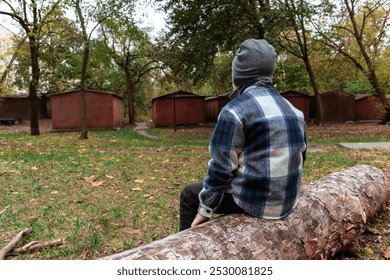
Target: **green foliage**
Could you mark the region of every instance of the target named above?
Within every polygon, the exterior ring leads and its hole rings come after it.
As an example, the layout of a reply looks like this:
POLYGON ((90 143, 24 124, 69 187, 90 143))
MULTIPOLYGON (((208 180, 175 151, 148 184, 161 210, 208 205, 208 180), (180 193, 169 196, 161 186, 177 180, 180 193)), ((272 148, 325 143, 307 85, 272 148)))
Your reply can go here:
POLYGON ((40 56, 41 74, 40 83, 41 85, 39 90, 41 94, 48 95, 54 93, 65 91, 79 87, 77 82, 80 76, 82 56, 81 50, 82 42, 82 37, 75 23, 61 15, 56 18, 56 21, 45 26, 47 30, 47 35, 41 41, 40 56))
POLYGON ((310 83, 306 71, 305 67, 301 60, 293 56, 286 56, 283 60, 283 56, 279 55, 279 59, 276 66, 274 76, 274 82, 279 90, 293 90, 304 93, 311 93, 310 83))
POLYGON ((161 67, 157 58, 158 50, 151 41, 147 33, 136 25, 131 15, 123 15, 120 17, 107 19, 102 25, 100 32, 106 52, 119 70, 117 73, 121 78, 121 92, 128 107, 129 122, 134 122, 136 108, 142 116, 147 110, 147 102, 151 100, 150 87, 150 78, 153 72, 161 67))
POLYGON ((195 83, 201 81, 211 73, 214 58, 216 54, 226 51, 236 51, 238 44, 250 37, 258 38, 258 28, 260 20, 258 12, 259 8, 253 2, 243 1, 222 0, 216 1, 180 1, 172 0, 165 3, 165 10, 168 15, 168 22, 170 29, 164 40, 167 54, 164 58, 165 62, 171 69, 175 77, 179 73, 185 77, 192 78, 195 83))
POLYGON ((348 93, 355 94, 368 94, 373 93, 375 92, 367 78, 360 73, 357 76, 346 81, 344 91, 348 93))
POLYGON ((110 54, 110 50, 105 46, 101 40, 94 39, 90 41, 91 54, 89 64, 89 69, 86 82, 87 88, 90 88, 103 91, 112 92, 123 96, 125 80, 123 76, 120 68, 114 63, 110 54))

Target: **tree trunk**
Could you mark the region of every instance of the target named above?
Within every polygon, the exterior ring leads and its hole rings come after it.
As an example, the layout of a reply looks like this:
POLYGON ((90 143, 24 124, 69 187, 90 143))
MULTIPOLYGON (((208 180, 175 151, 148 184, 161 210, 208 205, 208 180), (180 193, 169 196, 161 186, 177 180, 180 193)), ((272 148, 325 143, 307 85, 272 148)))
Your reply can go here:
POLYGON ((134 94, 133 85, 131 79, 130 73, 126 73, 127 78, 127 82, 126 88, 128 104, 128 121, 130 125, 134 124, 136 115, 135 114, 134 98, 134 94))
POLYGON ((81 8, 81 4, 79 0, 76 0, 75 5, 76 13, 80 22, 81 27, 83 36, 83 44, 84 48, 82 68, 80 80, 80 95, 81 101, 80 99, 81 105, 81 121, 80 134, 79 139, 84 140, 88 139, 88 133, 86 120, 87 118, 86 106, 85 85, 86 75, 89 56, 89 39, 87 34, 85 20, 81 8))
POLYGON ((82 71, 81 76, 80 83, 81 113, 81 120, 80 135, 79 139, 84 140, 88 139, 87 118, 87 110, 85 88, 85 80, 87 68, 89 53, 89 41, 85 42, 83 61, 82 71))
POLYGON ((36 136, 40 135, 39 124, 38 107, 37 109, 38 103, 38 88, 40 72, 38 58, 38 49, 39 51, 38 43, 36 39, 35 34, 29 37, 30 50, 31 58, 31 68, 32 76, 29 85, 29 90, 30 112, 30 136, 36 136))
POLYGON ((172 235, 144 246, 102 258, 104 259, 231 259, 325 259, 333 257, 336 253, 354 247, 368 220, 374 217, 376 213, 381 211, 390 198, 390 178, 382 171, 374 167, 364 165, 331 174, 315 182, 301 188, 299 202, 295 211, 285 218, 280 220, 263 220, 246 215, 238 214, 224 216, 190 229, 172 235))
POLYGON ((304 60, 306 69, 309 76, 311 85, 313 90, 316 102, 317 108, 316 116, 317 124, 323 124, 324 120, 324 112, 322 104, 322 102, 318 87, 314 73, 309 60, 308 56, 306 55, 304 60))

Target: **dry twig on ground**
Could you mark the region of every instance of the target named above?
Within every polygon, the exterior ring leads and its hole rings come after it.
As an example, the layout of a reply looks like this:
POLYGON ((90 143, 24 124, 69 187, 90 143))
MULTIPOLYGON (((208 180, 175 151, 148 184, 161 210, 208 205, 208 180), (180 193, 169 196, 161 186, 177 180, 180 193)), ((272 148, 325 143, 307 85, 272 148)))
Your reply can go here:
POLYGON ((7 245, 0 250, 0 260, 4 260, 7 255, 11 253, 16 254, 30 253, 34 252, 43 248, 58 246, 64 244, 64 243, 63 239, 59 239, 48 241, 43 242, 33 241, 19 248, 16 248, 17 246, 23 238, 31 233, 33 231, 30 229, 26 228, 18 233, 7 245))
POLYGON ((7 254, 14 250, 19 242, 23 239, 23 237, 31 233, 32 230, 27 228, 18 233, 7 245, 0 250, 0 260, 3 260, 7 254))

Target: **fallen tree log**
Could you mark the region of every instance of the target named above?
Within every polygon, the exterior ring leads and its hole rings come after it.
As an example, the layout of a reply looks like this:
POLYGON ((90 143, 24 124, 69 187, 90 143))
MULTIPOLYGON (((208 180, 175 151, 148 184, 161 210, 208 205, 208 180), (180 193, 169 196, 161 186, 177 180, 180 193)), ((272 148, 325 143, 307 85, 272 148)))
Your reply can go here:
POLYGON ((301 188, 299 202, 296 210, 287 217, 281 220, 264 220, 245 215, 237 214, 220 217, 198 226, 169 236, 165 238, 140 247, 105 257, 100 259, 167 259, 171 260, 184 259, 212 259, 217 260, 226 259, 230 260, 237 259, 247 260, 252 259, 325 259, 333 257, 337 253, 354 246, 368 221, 381 211, 390 198, 390 179, 382 170, 366 165, 361 165, 342 171, 333 173, 315 182, 301 188))

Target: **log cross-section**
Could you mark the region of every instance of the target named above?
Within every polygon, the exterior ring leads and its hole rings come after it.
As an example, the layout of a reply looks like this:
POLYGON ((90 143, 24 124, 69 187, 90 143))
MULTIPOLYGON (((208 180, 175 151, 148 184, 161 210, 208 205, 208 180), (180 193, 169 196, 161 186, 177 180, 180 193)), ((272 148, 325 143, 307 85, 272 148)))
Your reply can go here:
POLYGON ((240 214, 229 215, 218 218, 193 228, 177 233, 143 246, 101 258, 104 259, 176 260, 189 259, 230 260, 239 259, 244 260, 267 259, 325 259, 333 257, 336 253, 354 246, 368 221, 381 211, 390 198, 390 180, 382 170, 371 166, 361 165, 333 173, 315 182, 301 188, 298 206, 289 216, 280 220, 266 220, 240 214))

